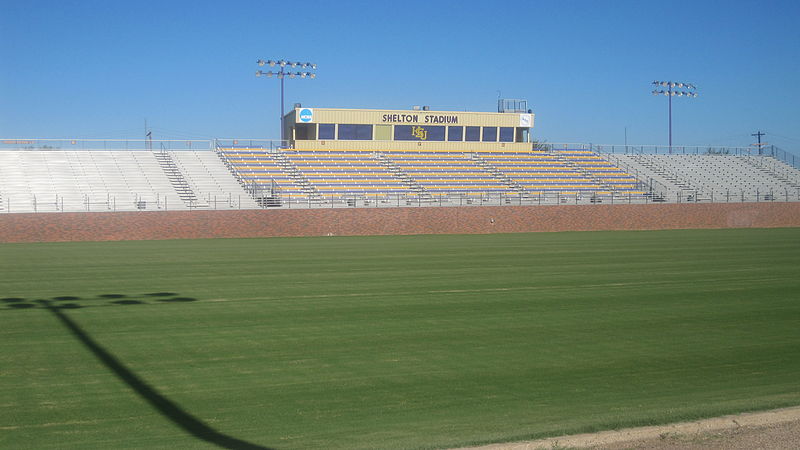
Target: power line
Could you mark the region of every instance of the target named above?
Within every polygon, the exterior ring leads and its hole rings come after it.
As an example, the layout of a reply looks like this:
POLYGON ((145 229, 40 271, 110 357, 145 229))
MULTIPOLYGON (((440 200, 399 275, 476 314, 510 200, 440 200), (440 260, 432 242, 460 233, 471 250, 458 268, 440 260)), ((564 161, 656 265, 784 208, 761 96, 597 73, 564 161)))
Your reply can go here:
POLYGON ((777 137, 784 139, 786 139, 792 141, 800 142, 800 139, 791 137, 785 136, 780 135, 773 132, 771 132, 771 135, 777 137))

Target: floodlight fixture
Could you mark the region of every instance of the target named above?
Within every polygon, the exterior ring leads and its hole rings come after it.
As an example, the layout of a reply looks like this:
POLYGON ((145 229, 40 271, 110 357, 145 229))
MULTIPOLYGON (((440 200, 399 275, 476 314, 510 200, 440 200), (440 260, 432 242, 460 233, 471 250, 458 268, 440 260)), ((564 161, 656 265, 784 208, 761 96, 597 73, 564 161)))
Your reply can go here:
POLYGON ((663 81, 653 81, 652 84, 656 86, 667 87, 667 90, 657 89, 652 91, 652 95, 664 95, 668 97, 669 111, 669 123, 668 127, 669 133, 669 152, 672 152, 672 96, 696 98, 699 95, 695 92, 696 88, 695 84, 683 82, 663 81), (688 90, 673 90, 674 87, 683 88, 688 90))
POLYGON ((271 67, 279 66, 281 70, 273 72, 272 71, 264 72, 260 71, 255 72, 257 77, 265 76, 270 78, 274 75, 281 80, 281 96, 280 113, 281 141, 285 141, 284 112, 284 100, 285 96, 284 81, 286 77, 293 79, 297 77, 315 79, 317 75, 313 72, 308 71, 300 72, 291 72, 284 70, 287 66, 294 68, 299 66, 304 69, 310 68, 312 70, 316 70, 317 67, 315 63, 305 62, 288 61, 283 59, 277 60, 269 60, 265 61, 260 59, 256 61, 259 66, 269 65, 271 67))

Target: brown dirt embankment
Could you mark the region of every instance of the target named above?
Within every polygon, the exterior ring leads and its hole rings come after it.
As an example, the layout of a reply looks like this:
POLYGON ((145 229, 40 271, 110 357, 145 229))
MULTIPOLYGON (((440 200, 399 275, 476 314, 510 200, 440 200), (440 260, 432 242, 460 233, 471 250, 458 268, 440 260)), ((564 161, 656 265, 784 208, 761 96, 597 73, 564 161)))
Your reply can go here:
POLYGON ((701 420, 663 425, 615 430, 550 438, 532 441, 489 445, 461 450, 545 450, 573 448, 578 449, 609 450, 625 449, 650 450, 745 450, 758 449, 793 450, 800 447, 800 407, 794 407, 761 412, 739 414, 701 420))

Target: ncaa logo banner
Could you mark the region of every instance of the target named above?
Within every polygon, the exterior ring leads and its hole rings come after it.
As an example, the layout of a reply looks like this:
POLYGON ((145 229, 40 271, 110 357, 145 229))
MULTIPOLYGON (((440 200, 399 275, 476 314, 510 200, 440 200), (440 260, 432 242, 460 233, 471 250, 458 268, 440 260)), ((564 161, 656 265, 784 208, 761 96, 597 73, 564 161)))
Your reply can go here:
POLYGON ((310 108, 303 108, 299 110, 299 112, 298 117, 300 122, 307 123, 313 122, 313 110, 310 108))

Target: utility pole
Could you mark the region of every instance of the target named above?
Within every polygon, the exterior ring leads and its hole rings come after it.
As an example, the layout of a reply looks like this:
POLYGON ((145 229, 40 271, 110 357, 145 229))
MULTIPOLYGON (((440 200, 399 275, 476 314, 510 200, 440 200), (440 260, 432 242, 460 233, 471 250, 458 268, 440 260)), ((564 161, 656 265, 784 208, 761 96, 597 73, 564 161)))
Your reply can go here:
POLYGON ((751 136, 757 137, 758 142, 756 145, 758 148, 759 155, 762 155, 762 151, 763 145, 766 145, 766 143, 762 144, 761 139, 761 137, 765 135, 765 133, 762 133, 760 130, 756 133, 751 134, 751 136))

